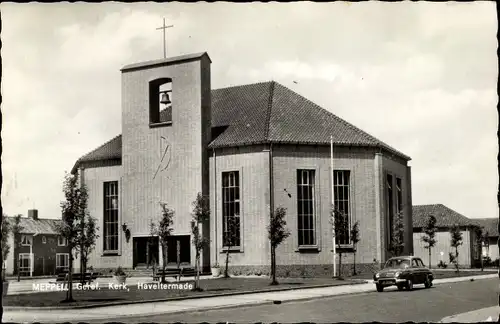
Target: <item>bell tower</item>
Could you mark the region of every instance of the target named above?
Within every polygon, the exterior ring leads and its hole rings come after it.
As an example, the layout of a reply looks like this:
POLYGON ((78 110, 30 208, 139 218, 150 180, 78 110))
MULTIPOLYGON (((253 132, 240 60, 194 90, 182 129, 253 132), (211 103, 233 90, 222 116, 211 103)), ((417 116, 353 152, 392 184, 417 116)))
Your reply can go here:
MULTIPOLYGON (((198 192, 208 196, 209 191, 208 153, 207 148, 211 135, 211 110, 210 59, 207 53, 200 53, 128 65, 122 68, 122 158, 123 175, 121 189, 123 198, 122 220, 129 225, 132 237, 131 244, 124 244, 123 253, 132 260, 137 251, 134 251, 134 240, 149 235, 149 225, 152 220, 158 223, 161 217, 160 201, 166 203, 175 210, 173 235, 190 235, 192 204, 198 192)), ((194 249, 190 254, 192 264, 194 261, 194 249)), ((210 260, 203 260, 203 265, 210 260)))

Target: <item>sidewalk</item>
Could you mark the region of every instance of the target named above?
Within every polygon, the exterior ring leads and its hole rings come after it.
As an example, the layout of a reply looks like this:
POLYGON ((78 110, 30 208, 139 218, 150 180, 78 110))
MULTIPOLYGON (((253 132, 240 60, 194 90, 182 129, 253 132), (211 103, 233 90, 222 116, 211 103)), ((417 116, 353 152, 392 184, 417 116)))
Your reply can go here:
MULTIPOLYGON (((364 284, 317 288, 313 288, 239 295, 214 297, 173 301, 123 305, 94 308, 80 309, 73 311, 67 309, 63 310, 23 309, 14 309, 10 307, 4 307, 3 322, 43 322, 54 321, 58 322, 113 319, 125 316, 142 316, 190 312, 233 307, 268 304, 278 301, 282 302, 304 300, 340 295, 371 292, 375 292, 373 282, 364 284)), ((496 274, 471 277, 440 279, 434 280, 436 285, 469 280, 473 278, 477 280, 497 277, 496 274)))
POLYGON ((443 318, 439 323, 450 323, 454 322, 465 323, 491 322, 497 322, 500 312, 500 306, 492 306, 494 307, 489 307, 465 313, 455 315, 443 318))

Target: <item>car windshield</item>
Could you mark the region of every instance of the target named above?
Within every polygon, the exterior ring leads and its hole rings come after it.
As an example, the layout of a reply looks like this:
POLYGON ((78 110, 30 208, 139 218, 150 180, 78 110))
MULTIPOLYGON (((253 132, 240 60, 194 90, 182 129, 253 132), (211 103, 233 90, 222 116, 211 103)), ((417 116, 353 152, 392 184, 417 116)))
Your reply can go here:
POLYGON ((406 268, 410 266, 410 261, 406 259, 391 259, 387 261, 384 268, 406 268))

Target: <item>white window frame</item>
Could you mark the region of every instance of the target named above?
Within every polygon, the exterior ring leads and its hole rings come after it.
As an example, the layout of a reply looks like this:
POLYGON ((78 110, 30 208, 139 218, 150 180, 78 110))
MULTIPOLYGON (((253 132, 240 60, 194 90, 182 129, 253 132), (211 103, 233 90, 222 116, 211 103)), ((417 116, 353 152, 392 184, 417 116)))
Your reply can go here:
POLYGON ((19 261, 19 266, 18 270, 20 274, 24 274, 25 273, 29 275, 30 273, 31 275, 31 264, 32 260, 31 255, 30 253, 19 253, 19 257, 18 255, 19 261), (23 264, 23 260, 26 259, 28 260, 28 264, 27 268, 22 266, 23 264))
POLYGON ((318 234, 316 219, 317 221, 316 190, 316 169, 310 168, 302 168, 297 170, 297 180, 296 184, 297 188, 297 222, 298 242, 302 234, 303 236, 305 231, 312 231, 313 235, 312 244, 298 244, 298 248, 318 248, 318 234), (310 199, 301 199, 302 201, 309 200, 311 204, 312 210, 312 219, 310 219, 311 224, 312 228, 304 228, 305 224, 300 229, 299 222, 299 213, 300 209, 298 197, 299 197, 298 190, 299 192, 299 186, 303 191, 303 188, 312 187, 312 191, 310 199), (306 179, 306 182, 301 182, 300 179, 304 179, 304 175, 306 179))
POLYGON ((32 235, 28 235, 22 234, 21 237, 21 246, 32 246, 33 242, 33 237, 32 235), (25 243, 26 240, 29 243, 25 243))
POLYGON ((227 251, 228 247, 224 245, 224 238, 225 232, 224 232, 226 221, 226 217, 233 217, 238 219, 239 224, 240 240, 239 245, 231 246, 231 251, 241 251, 243 246, 242 227, 243 229, 242 218, 242 183, 241 170, 237 169, 235 170, 225 171, 221 172, 221 191, 222 197, 221 201, 222 207, 222 232, 221 230, 222 238, 222 247, 223 251, 227 251), (235 198, 233 201, 228 201, 226 202, 224 198, 224 189, 233 189, 238 187, 238 199, 235 198), (229 215, 225 216, 224 212, 225 210, 224 208, 225 202, 228 204, 238 204, 238 213, 233 213, 233 215, 229 215), (224 187, 224 177, 227 173, 229 183, 227 187, 224 187), (235 185, 236 181, 238 182, 238 186, 235 185))
MULTIPOLYGON (((349 243, 343 243, 341 244, 336 242, 336 246, 340 248, 352 248, 353 244, 351 239, 351 235, 350 231, 354 221, 353 198, 352 192, 353 188, 353 170, 341 168, 341 169, 333 169, 333 179, 334 183, 333 184, 334 192, 338 192, 339 188, 346 187, 347 185, 347 190, 348 196, 347 194, 348 222, 348 226, 347 235, 349 243), (336 172, 341 172, 342 176, 341 180, 343 184, 336 184, 336 172), (348 175, 348 183, 346 184, 343 183, 344 179, 344 175, 347 171, 348 175)), ((340 199, 334 199, 334 203, 335 207, 338 207, 340 203, 340 199)), ((345 197, 342 201, 346 201, 345 197)))
POLYGON ((103 196, 104 200, 103 211, 103 253, 108 254, 116 254, 119 252, 120 214, 120 182, 116 180, 108 181, 103 182, 103 196), (116 249, 109 248, 109 245, 116 240, 116 249), (106 200, 110 198, 110 206, 106 209, 106 200), (116 221, 111 213, 116 212, 116 221), (109 192, 106 191, 108 187, 109 192), (117 231, 114 233, 113 229, 117 231))
POLYGON ((67 238, 62 236, 58 236, 58 246, 67 246, 67 238), (62 245, 61 243, 62 241, 62 245))
POLYGON ((69 253, 56 253, 56 270, 62 269, 62 271, 69 271, 69 253), (61 265, 59 261, 60 261, 60 256, 64 256, 62 260, 64 260, 64 262, 62 262, 67 264, 65 265, 61 265))

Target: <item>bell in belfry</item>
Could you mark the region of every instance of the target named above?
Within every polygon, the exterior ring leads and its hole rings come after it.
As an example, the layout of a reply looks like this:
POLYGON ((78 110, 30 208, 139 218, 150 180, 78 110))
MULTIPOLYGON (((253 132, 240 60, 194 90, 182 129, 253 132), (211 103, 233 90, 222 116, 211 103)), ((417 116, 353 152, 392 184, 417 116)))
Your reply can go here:
POLYGON ((168 93, 164 92, 163 94, 162 92, 162 95, 160 103, 166 105, 172 104, 171 103, 171 101, 170 101, 168 93))

